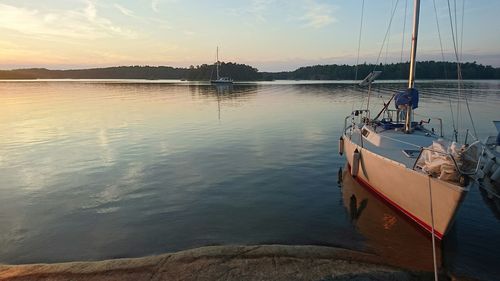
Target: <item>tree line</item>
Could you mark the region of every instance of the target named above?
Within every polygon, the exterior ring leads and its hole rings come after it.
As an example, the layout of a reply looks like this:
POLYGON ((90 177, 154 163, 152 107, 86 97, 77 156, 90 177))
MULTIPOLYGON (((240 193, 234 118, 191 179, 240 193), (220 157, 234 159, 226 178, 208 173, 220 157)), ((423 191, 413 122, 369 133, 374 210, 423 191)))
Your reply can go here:
MULTIPOLYGON (((0 70, 0 79, 176 79, 201 81, 215 79, 215 65, 202 64, 197 66, 191 66, 187 68, 175 68, 167 66, 125 66, 101 68, 66 70, 51 70, 43 68, 39 68, 8 70, 0 70)), ((237 81, 282 80, 353 80, 356 76, 359 81, 374 70, 382 70, 382 75, 377 79, 384 80, 392 80, 407 79, 409 66, 408 62, 391 64, 361 64, 357 67, 352 65, 320 65, 301 67, 293 71, 275 72, 260 72, 252 66, 229 62, 220 64, 220 76, 227 76, 237 81)), ((417 63, 416 72, 417 79, 457 79, 457 64, 450 62, 423 61, 417 63)), ((500 79, 500 69, 471 62, 460 64, 462 79, 500 79)))
MULTIPOLYGON (((287 80, 354 80, 357 75, 357 80, 361 80, 374 70, 383 71, 377 80, 393 80, 408 79, 409 71, 409 62, 404 63, 382 64, 360 64, 358 67, 350 65, 317 65, 298 68, 297 70, 287 72, 263 73, 263 79, 268 80, 286 79, 287 80)), ((456 63, 449 62, 423 61, 417 63, 415 76, 419 79, 457 79, 458 68, 456 63)), ((491 66, 486 66, 472 62, 467 62, 460 65, 461 74, 463 79, 500 79, 500 68, 494 68, 491 66)))

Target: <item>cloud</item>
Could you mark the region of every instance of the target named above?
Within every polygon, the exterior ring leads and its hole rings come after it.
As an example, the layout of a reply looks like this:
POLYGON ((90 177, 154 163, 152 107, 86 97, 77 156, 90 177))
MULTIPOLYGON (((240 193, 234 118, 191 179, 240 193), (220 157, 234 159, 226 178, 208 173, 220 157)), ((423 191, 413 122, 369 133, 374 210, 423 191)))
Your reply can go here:
POLYGON ((117 10, 118 10, 123 14, 130 17, 135 17, 135 14, 130 10, 120 5, 115 3, 114 6, 117 10))
POLYGON ((96 39, 115 36, 119 36, 129 38, 136 38, 135 32, 121 28, 106 18, 99 16, 95 2, 86 0, 84 7, 72 10, 53 10, 49 12, 43 12, 36 9, 32 9, 4 4, 0 4, 0 28, 15 31, 31 37, 36 36, 43 38, 53 38, 96 39))
POLYGON ((151 5, 152 10, 157 13, 159 12, 159 0, 152 0, 151 5))
POLYGON ((326 5, 308 1, 308 6, 305 15, 301 17, 301 21, 305 22, 304 27, 310 27, 318 29, 326 26, 338 20, 332 15, 336 7, 326 5))
MULTIPOLYGON (((144 23, 150 24, 154 24, 156 29, 157 28, 168 29, 172 29, 168 21, 161 19, 150 17, 141 17, 139 16, 131 10, 121 5, 115 3, 114 6, 118 11, 124 15, 134 19, 142 21, 144 23)), ((157 1, 152 1, 155 2, 159 2, 157 1)), ((157 5, 156 8, 154 9, 157 9, 157 5)), ((158 10, 155 11, 158 12, 158 10)))
POLYGON ((230 15, 238 18, 248 25, 252 25, 257 22, 260 23, 264 23, 267 21, 266 17, 266 13, 275 0, 253 0, 246 5, 237 7, 227 7, 224 11, 226 15, 230 15))
POLYGON ((267 10, 268 6, 274 1, 271 0, 253 0, 250 8, 249 11, 256 19, 262 22, 266 21, 264 14, 267 10))
POLYGON ((95 4, 95 2, 90 0, 87 0, 86 2, 87 6, 85 7, 84 12, 85 15, 89 21, 95 21, 97 14, 97 10, 95 4))
MULTIPOLYGON (((160 5, 160 0, 151 0, 151 7, 154 12, 158 13, 160 12, 159 3, 160 5)), ((180 1, 178 0, 161 0, 161 2, 166 3, 164 2, 171 3, 176 3, 180 1)))

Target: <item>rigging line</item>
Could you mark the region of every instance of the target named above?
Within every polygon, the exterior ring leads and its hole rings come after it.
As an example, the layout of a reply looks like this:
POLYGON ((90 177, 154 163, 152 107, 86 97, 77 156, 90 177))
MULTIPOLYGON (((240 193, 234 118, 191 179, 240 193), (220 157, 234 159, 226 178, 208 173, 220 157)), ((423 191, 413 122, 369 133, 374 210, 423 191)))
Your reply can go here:
POLYGON ((447 0, 448 12, 450 22, 450 26, 452 38, 452 40, 455 56, 457 68, 458 84, 458 94, 457 111, 456 115, 457 119, 456 126, 457 124, 457 132, 460 128, 460 110, 461 88, 461 84, 460 86, 461 76, 460 65, 457 48, 456 40, 455 36, 453 20, 451 8, 450 0, 447 0))
MULTIPOLYGON (((448 1, 448 8, 450 19, 452 34, 453 42, 454 46, 455 56, 457 63, 458 85, 459 98, 460 100, 462 85, 462 81, 461 64, 457 47, 457 43, 455 39, 455 35, 453 32, 453 22, 451 16, 451 9, 450 5, 449 0, 448 1)), ((464 94, 464 98, 466 105, 466 106, 471 123, 474 133, 474 137, 477 138, 477 133, 470 109, 467 96, 468 95, 464 94)), ((459 112, 457 114, 457 124, 458 122, 458 116, 459 112)), ((458 103, 457 108, 460 107, 458 103)))
MULTIPOLYGON (((459 51, 459 49, 458 45, 460 44, 458 36, 458 29, 457 10, 457 0, 455 0, 453 1, 454 5, 454 15, 455 21, 454 19, 455 25, 455 31, 456 37, 457 51, 459 51)), ((459 58, 460 60, 460 57, 459 58)))
POLYGON ((358 69, 360 53, 361 42, 362 30, 363 26, 364 10, 365 0, 363 0, 362 3, 361 15, 359 32, 358 43, 357 55, 355 71, 355 80, 357 80, 358 76, 358 69))
MULTIPOLYGON (((442 38, 440 30, 439 20, 436 6, 436 2, 437 1, 433 0, 433 4, 435 13, 435 16, 438 34, 440 46, 441 53, 441 57, 443 64, 445 79, 448 79, 448 76, 447 69, 445 61, 444 50, 442 42, 442 38)), ((454 115, 451 97, 451 95, 448 91, 448 96, 451 114, 452 123, 454 131, 455 133, 456 129, 454 115)))
MULTIPOLYGON (((469 104, 467 95, 467 91, 465 91, 464 94, 464 98, 465 100, 468 113, 474 133, 474 136, 477 140, 477 133, 472 115, 469 104)), ((464 11, 465 5, 465 0, 463 0, 462 11, 462 21, 461 32, 461 36, 460 56, 461 60, 463 55, 462 51, 463 41, 463 33, 464 19, 465 9, 464 11)), ((462 72, 461 75, 462 77, 462 72)))
MULTIPOLYGON (((398 5, 399 1, 400 0, 397 0, 392 11, 388 27, 385 34, 377 59, 377 60, 372 71, 375 71, 377 67, 385 44, 389 33, 391 28, 392 22, 394 18, 394 15, 398 5)), ((368 108, 370 96, 370 88, 368 91, 368 99, 367 110, 368 108)), ((362 106, 363 108, 363 103, 362 106)))
MULTIPOLYGON (((361 14, 360 23, 359 34, 358 39, 358 43, 357 56, 355 70, 355 81, 357 81, 358 77, 359 63, 360 51, 362 34, 363 22, 364 16, 364 12, 365 0, 362 0, 361 14)), ((352 112, 354 109, 354 102, 353 100, 352 107, 352 112)), ((354 89, 356 88, 356 85, 353 85, 354 89)))
POLYGON ((387 39, 390 28, 391 27, 395 12, 399 2, 399 0, 397 0, 393 10, 392 11, 392 12, 388 27, 385 34, 382 44, 381 48, 380 48, 378 56, 374 67, 373 71, 375 71, 380 60, 381 54, 385 45, 385 43, 387 39))
POLYGON ((463 39, 464 23, 465 5, 465 0, 462 0, 462 10, 461 27, 460 45, 460 60, 463 61, 463 39))
POLYGON ((401 48, 400 63, 403 63, 403 54, 404 50, 405 36, 406 26, 407 16, 407 12, 408 0, 405 0, 405 9, 403 25, 402 41, 401 48))
MULTIPOLYGON (((388 52, 390 42, 390 38, 391 32, 390 33, 391 26, 390 24, 389 29, 389 31, 387 40, 385 56, 384 61, 384 71, 386 67, 387 66, 388 52)), ((391 9, 393 9, 393 5, 395 4, 394 0, 393 0, 391 5, 391 9)))

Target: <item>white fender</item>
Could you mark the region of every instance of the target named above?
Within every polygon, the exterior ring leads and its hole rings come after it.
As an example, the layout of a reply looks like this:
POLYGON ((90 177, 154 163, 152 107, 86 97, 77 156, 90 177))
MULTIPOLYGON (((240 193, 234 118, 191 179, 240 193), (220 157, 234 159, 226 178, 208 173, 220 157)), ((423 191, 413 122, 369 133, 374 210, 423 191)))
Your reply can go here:
POLYGON ((359 165, 360 155, 359 151, 356 148, 353 154, 353 159, 351 169, 351 175, 354 177, 356 177, 358 173, 359 169, 359 165))
POLYGON ((339 155, 343 155, 344 149, 344 142, 343 137, 340 137, 338 145, 338 151, 339 155))

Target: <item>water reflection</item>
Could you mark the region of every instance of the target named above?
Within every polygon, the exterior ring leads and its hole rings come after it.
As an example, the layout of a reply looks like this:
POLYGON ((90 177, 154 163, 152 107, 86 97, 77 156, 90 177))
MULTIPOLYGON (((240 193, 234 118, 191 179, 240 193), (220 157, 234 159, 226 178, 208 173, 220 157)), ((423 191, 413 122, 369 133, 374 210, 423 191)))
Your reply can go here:
POLYGON ((490 179, 486 178, 484 182, 483 181, 479 187, 479 190, 482 198, 485 204, 491 211, 498 221, 500 221, 500 198, 495 195, 498 190, 500 190, 500 185, 491 182, 490 179))
POLYGON ((194 98, 205 99, 208 97, 215 97, 219 96, 223 100, 229 100, 248 101, 252 98, 255 97, 258 91, 259 85, 253 84, 236 85, 189 85, 188 87, 192 97, 194 98))
MULTIPOLYGON (((342 185, 341 183, 343 203, 349 214, 351 221, 356 227, 359 232, 366 238, 367 247, 372 251, 379 255, 389 263, 394 265, 417 270, 433 271, 433 266, 432 243, 429 236, 384 202, 358 183, 349 173, 346 167, 342 174, 342 185)), ((437 257, 438 265, 441 265, 441 254, 440 243, 437 243, 437 257)))
MULTIPOLYGON (((410 224, 356 185, 344 183, 343 192, 333 187, 337 178, 332 168, 343 166, 345 159, 335 154, 336 142, 342 129, 344 117, 354 103, 358 106, 366 93, 352 85, 328 83, 306 84, 249 83, 220 88, 204 83, 70 82, 37 81, 33 82, 0 82, 0 132, 5 132, 0 139, 0 262, 42 262, 134 257, 215 244, 258 244, 267 243, 331 245, 360 250, 366 246, 395 263, 412 268, 431 268, 432 258, 431 243, 410 224)), ((494 270, 500 249, 498 221, 484 205, 478 189, 470 191, 457 217, 454 230, 444 246, 446 267, 473 276, 498 276, 494 270)), ((478 92, 470 100, 471 112, 479 114, 477 128, 481 138, 491 135, 500 102, 500 82, 471 82, 467 90, 478 92)), ((441 112, 449 107, 447 96, 438 93, 454 90, 452 84, 421 83, 422 103, 419 112, 441 112)), ((401 83, 382 83, 374 88, 372 107, 377 112, 389 94, 405 86, 401 83)))

